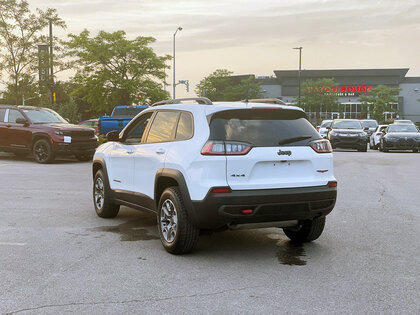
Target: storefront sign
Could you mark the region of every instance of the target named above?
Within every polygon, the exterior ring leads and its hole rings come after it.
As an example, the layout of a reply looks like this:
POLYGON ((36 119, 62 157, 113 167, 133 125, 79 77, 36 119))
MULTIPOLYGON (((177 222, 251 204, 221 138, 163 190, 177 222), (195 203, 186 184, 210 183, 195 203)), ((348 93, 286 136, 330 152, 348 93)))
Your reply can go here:
POLYGON ((372 91, 372 86, 362 85, 351 85, 347 86, 341 86, 325 87, 319 86, 321 87, 310 87, 309 90, 310 91, 329 93, 332 93, 338 96, 355 96, 360 94, 361 93, 371 93, 372 91))

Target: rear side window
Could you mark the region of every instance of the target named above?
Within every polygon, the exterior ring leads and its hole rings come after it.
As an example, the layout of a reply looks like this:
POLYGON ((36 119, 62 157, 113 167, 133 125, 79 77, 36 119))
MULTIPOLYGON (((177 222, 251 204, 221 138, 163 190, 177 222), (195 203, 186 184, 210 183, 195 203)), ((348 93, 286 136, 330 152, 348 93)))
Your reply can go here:
POLYGON ((149 133, 147 137, 146 143, 167 142, 172 140, 175 130, 179 114, 178 112, 166 111, 162 111, 157 113, 152 123, 149 133))
POLYGON ((6 110, 7 109, 0 109, 0 122, 4 122, 4 118, 6 110))
POLYGON ((183 112, 181 115, 179 120, 175 139, 178 140, 185 140, 190 139, 193 135, 193 122, 191 114, 183 112))
POLYGON ((220 112, 213 115, 210 124, 210 140, 221 140, 246 142, 258 147, 270 147, 282 145, 287 145, 302 146, 315 139, 321 139, 319 134, 306 118, 305 113, 296 110, 270 109, 243 109, 239 110, 232 110, 220 112))

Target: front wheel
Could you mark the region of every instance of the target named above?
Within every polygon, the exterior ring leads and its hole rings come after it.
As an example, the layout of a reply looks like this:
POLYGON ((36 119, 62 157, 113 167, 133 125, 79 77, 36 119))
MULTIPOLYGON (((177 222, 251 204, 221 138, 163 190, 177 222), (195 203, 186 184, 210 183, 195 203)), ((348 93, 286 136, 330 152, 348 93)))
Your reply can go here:
POLYGON ((109 192, 110 190, 107 183, 106 178, 102 170, 98 170, 94 177, 93 194, 93 198, 95 210, 98 216, 104 218, 113 218, 117 216, 119 211, 120 206, 113 203, 110 197, 109 192))
POLYGON ((35 159, 35 161, 41 164, 45 164, 53 162, 54 158, 54 153, 50 144, 46 139, 39 139, 34 143, 33 148, 33 155, 35 159))
POLYGON ((282 228, 287 237, 292 241, 297 243, 310 242, 319 238, 323 231, 325 224, 325 217, 320 217, 322 218, 318 218, 311 220, 306 220, 301 223, 298 227, 292 228, 282 228))
POLYGON ((184 254, 192 251, 195 247, 197 243, 199 235, 199 229, 192 224, 188 216, 180 191, 178 187, 168 187, 161 196, 158 207, 158 227, 161 241, 166 251, 173 254, 184 254))
POLYGON ((365 146, 357 149, 359 152, 367 152, 367 145, 368 147, 367 143, 365 146))

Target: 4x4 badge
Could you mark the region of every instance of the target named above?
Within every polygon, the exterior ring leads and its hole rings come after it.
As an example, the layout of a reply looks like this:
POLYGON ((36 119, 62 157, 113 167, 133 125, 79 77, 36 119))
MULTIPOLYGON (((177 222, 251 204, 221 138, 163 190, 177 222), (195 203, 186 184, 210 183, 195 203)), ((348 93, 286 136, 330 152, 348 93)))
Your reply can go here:
POLYGON ((284 155, 291 156, 292 152, 290 151, 284 151, 280 150, 276 153, 279 155, 284 155))

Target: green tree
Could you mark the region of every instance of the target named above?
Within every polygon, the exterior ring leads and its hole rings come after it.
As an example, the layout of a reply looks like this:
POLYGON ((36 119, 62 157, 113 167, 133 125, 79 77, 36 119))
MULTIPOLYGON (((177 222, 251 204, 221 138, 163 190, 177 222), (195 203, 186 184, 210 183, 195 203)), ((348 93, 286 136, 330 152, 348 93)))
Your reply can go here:
MULTIPOLYGON (((327 78, 322 78, 317 80, 307 80, 302 83, 301 88, 301 98, 300 102, 301 106, 308 112, 316 113, 316 123, 319 124, 321 119, 320 118, 320 114, 321 110, 324 112, 329 111, 327 112, 338 111, 337 83, 333 79, 327 78)), ((295 103, 298 103, 298 97, 295 101, 295 103)))
POLYGON ((149 104, 164 99, 169 98, 169 94, 161 88, 167 76, 165 70, 170 67, 166 64, 171 56, 157 56, 149 45, 156 41, 151 37, 138 37, 133 40, 127 40, 125 31, 118 31, 110 33, 101 30, 97 36, 91 38, 89 31, 85 30, 78 35, 70 34, 69 39, 65 44, 68 49, 68 56, 73 57, 78 71, 71 81, 74 90, 70 94, 78 101, 87 102, 95 112, 110 112, 115 105, 140 104, 149 104), (141 97, 137 97, 140 92, 141 97))
POLYGON ((28 2, 25 0, 0 0, 0 72, 6 73, 7 77, 3 82, 7 84, 8 97, 13 99, 14 104, 19 104, 22 100, 22 96, 28 97, 32 93, 34 93, 32 86, 34 81, 33 77, 37 72, 37 44, 45 41, 45 37, 41 36, 41 31, 48 25, 50 18, 55 26, 65 27, 65 23, 59 19, 55 9, 49 8, 45 11, 37 9, 35 13, 30 11, 28 2))
POLYGON ((197 95, 205 96, 214 101, 236 101, 244 99, 258 98, 262 96, 260 85, 255 79, 254 77, 250 76, 247 78, 238 80, 237 77, 232 76, 232 72, 225 69, 216 69, 213 73, 202 79, 196 87, 196 91, 197 95))
POLYGON ((384 121, 384 112, 389 111, 394 112, 398 111, 392 106, 398 103, 398 94, 401 89, 399 88, 391 88, 387 86, 383 85, 377 85, 374 89, 373 87, 370 95, 363 95, 359 98, 363 105, 367 107, 371 117, 379 121, 384 121))

